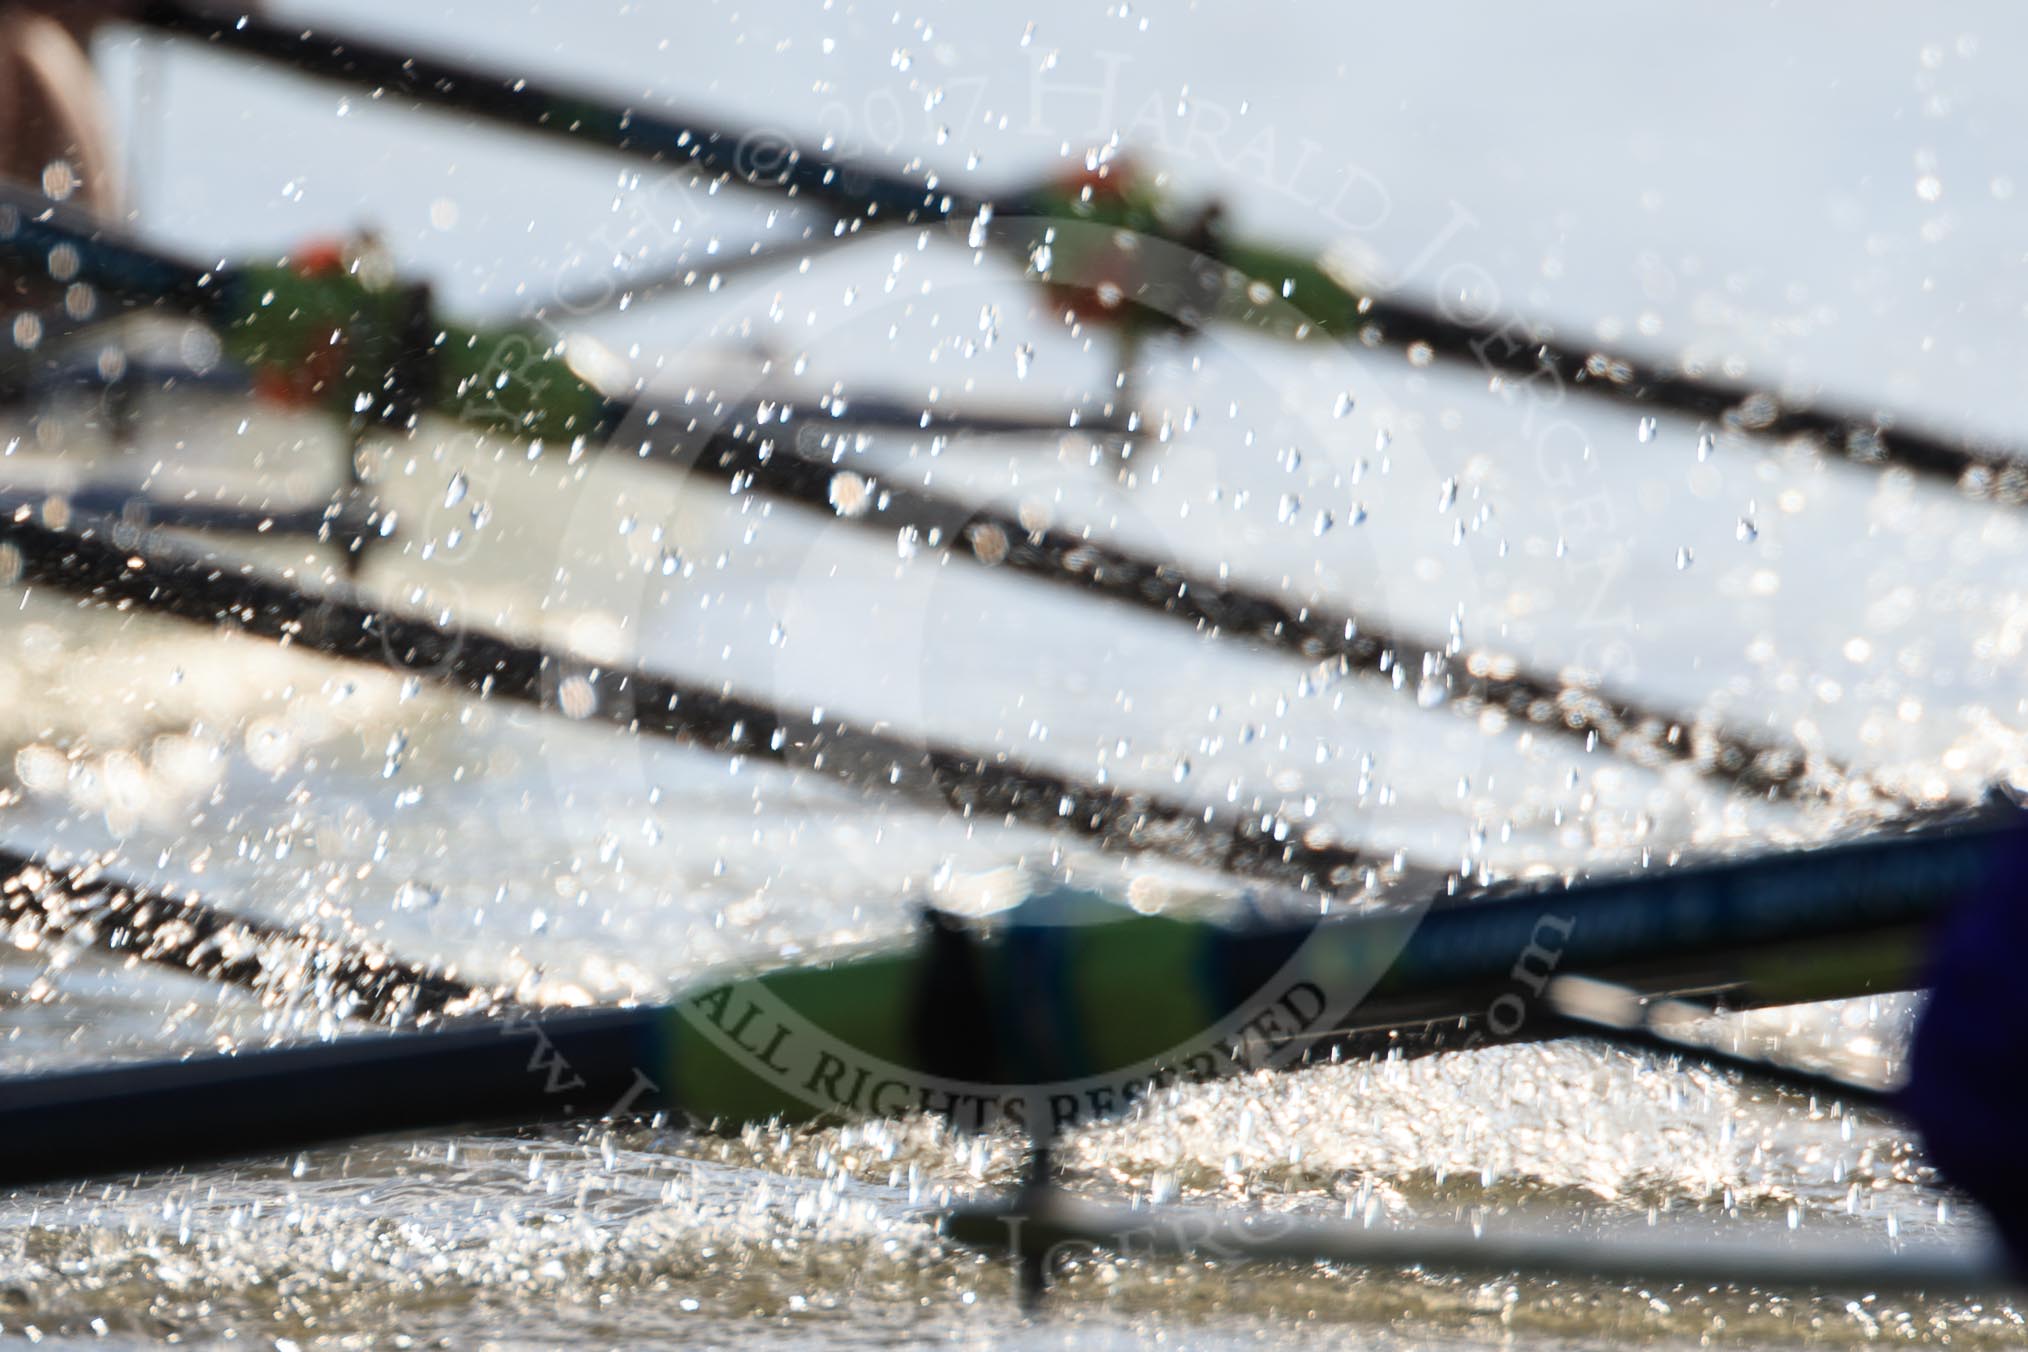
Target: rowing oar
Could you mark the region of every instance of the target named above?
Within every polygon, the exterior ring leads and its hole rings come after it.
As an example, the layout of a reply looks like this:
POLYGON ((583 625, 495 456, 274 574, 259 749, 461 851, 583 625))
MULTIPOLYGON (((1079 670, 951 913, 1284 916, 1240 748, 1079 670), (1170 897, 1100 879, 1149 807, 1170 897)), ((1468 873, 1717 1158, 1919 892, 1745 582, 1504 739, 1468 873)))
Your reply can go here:
POLYGON ((25 488, 0 486, 0 514, 11 515, 27 510, 60 527, 86 519, 104 522, 118 539, 135 539, 164 529, 322 540, 346 540, 370 533, 380 517, 349 499, 282 508, 161 496, 121 483, 91 483, 67 487, 25 488))
POLYGON ((152 298, 216 326, 229 352, 271 388, 358 425, 365 415, 409 427, 428 411, 486 432, 588 446, 718 477, 891 540, 906 531, 922 547, 1156 614, 1208 634, 1224 634, 1384 680, 1414 699, 1434 680, 1455 710, 1472 717, 1491 707, 1518 724, 1597 743, 1651 768, 1684 762, 1750 792, 1805 796, 1844 778, 1842 767, 1812 763, 1803 749, 1661 711, 1578 678, 1530 671, 1502 653, 1453 653, 1451 644, 1370 625, 1352 614, 1254 589, 1063 529, 1033 528, 1014 517, 889 480, 870 485, 828 453, 812 454, 747 422, 721 426, 711 413, 607 389, 584 350, 523 329, 468 330, 437 317, 425 288, 372 284, 337 262, 207 269, 128 239, 27 192, 0 189, 0 255, 140 301, 152 298))
MULTIPOLYGON (((928 407, 904 394, 878 391, 833 394, 801 386, 758 381, 742 386, 736 378, 726 383, 739 397, 736 405, 721 400, 722 419, 797 431, 902 431, 940 437, 996 437, 1078 433, 1095 441, 1128 435, 1124 423, 1086 407, 1067 407, 1048 415, 1009 406, 966 404, 928 407)), ((196 365, 178 361, 125 357, 110 374, 97 359, 42 367, 17 375, 0 369, 0 407, 39 404, 73 394, 91 394, 104 398, 151 390, 163 393, 194 392, 213 397, 247 395, 256 389, 247 372, 232 364, 196 365)))
POLYGON ((245 13, 233 5, 150 0, 139 21, 165 32, 280 65, 300 74, 614 152, 813 202, 854 227, 949 224, 975 246, 990 243, 1008 250, 1084 318, 1113 320, 1128 328, 1193 328, 1222 320, 1298 339, 1320 336, 1363 345, 1392 344, 1417 359, 1448 358, 1554 398, 1569 389, 1773 437, 1808 437, 1863 464, 1899 466, 2016 503, 2028 500, 2028 470, 2017 454, 1915 427, 1893 414, 1787 402, 1775 393, 1603 351, 1564 345, 1531 325, 1463 322, 1431 307, 1377 294, 1362 280, 1311 253, 1227 236, 1205 212, 1190 221, 1152 188, 1115 167, 1038 190, 992 195, 919 167, 892 172, 795 143, 777 131, 740 127, 664 108, 639 108, 351 34, 245 13))
POLYGON ((108 360, 104 351, 55 361, 43 358, 14 367, 0 365, 0 405, 15 406, 39 404, 85 393, 102 398, 148 389, 165 392, 190 391, 209 394, 242 396, 250 392, 251 385, 244 372, 220 363, 197 364, 179 360, 161 360, 136 356, 112 347, 113 360, 108 360))
POLYGON ((1652 1288, 1729 1286, 1742 1289, 1873 1296, 1902 1294, 2000 1296, 2020 1290, 2024 1282, 1994 1246, 1932 1243, 1893 1247, 1814 1237, 1807 1244, 1747 1241, 1730 1234, 1656 1234, 1589 1237, 1537 1226, 1441 1227, 1379 1227, 1283 1214, 1236 1214, 1198 1207, 1107 1205, 1054 1190, 955 1209, 944 1222, 949 1238, 979 1249, 1013 1252, 1048 1269, 1096 1249, 1129 1255, 1174 1255, 1209 1262, 1329 1263, 1387 1271, 1416 1268, 1447 1276, 1502 1280, 1519 1274, 1538 1279, 1634 1284, 1652 1288))
POLYGON ((1734 1073, 1790 1093, 1840 1102, 1852 1107, 1891 1108, 1897 1103, 1900 1090, 1875 1078, 1860 1078, 1825 1067, 1807 1064, 1784 1054, 1760 1054, 1722 1047, 1693 1031, 1711 1020, 1712 1010, 1705 1005, 1677 999, 1649 999, 1625 987, 1579 975, 1552 978, 1545 993, 1553 1012, 1573 1026, 1573 1034, 1607 1042, 1627 1050, 1700 1062, 1714 1069, 1734 1073))
POLYGON ((1079 836, 1110 852, 1155 854, 1199 867, 1317 893, 1352 896, 1387 866, 1350 847, 1266 812, 1240 818, 1152 793, 1120 790, 1008 761, 1004 756, 909 740, 803 710, 794 711, 651 672, 602 665, 472 628, 449 628, 368 606, 335 591, 313 595, 289 583, 174 551, 125 548, 92 527, 80 533, 58 531, 21 513, 0 520, 0 576, 123 610, 139 610, 257 636, 311 652, 373 665, 478 696, 534 705, 727 754, 820 773, 863 791, 891 794, 978 820, 1004 820, 1048 832, 1079 836))
POLYGON ((1535 1021, 1570 1027, 1537 999, 1553 974, 1579 972, 1645 992, 1723 992, 1734 1007, 1856 995, 1913 984, 1934 923, 1970 898, 1998 891, 2028 904, 2028 824, 2011 812, 1831 847, 1660 872, 1448 908, 1233 929, 1208 921, 1144 915, 1061 889, 1032 898, 990 929, 942 917, 913 948, 840 954, 820 964, 713 982, 665 1007, 548 1013, 287 1049, 0 1081, 0 1186, 285 1151, 369 1134, 652 1112, 682 1113, 718 1127, 924 1111, 944 1113, 968 1129, 1001 1121, 1052 1130, 1117 1113, 1162 1087, 1310 1057, 1386 1049, 1395 1035, 1434 1023, 1476 1025, 1490 1040, 1528 1035, 1535 1021))
MULTIPOLYGON (((1945 1289, 1990 1290, 2017 1283, 2000 1252, 1941 1249, 1927 1261, 1903 1262, 1904 1252, 1855 1249, 1850 1254, 1798 1253, 1791 1247, 1666 1243, 1649 1236, 1629 1247, 1593 1239, 1509 1230, 1489 1239, 1477 1225, 1467 1232, 1424 1227, 1375 1231, 1367 1224, 1256 1213, 1234 1217, 1179 1206, 1108 1207, 1071 1197, 1056 1184, 1049 1131, 1033 1132, 1025 1178, 1008 1196, 954 1209, 944 1219, 944 1234, 959 1243, 1012 1255, 1023 1305, 1034 1309, 1063 1263, 1083 1250, 1192 1255, 1222 1260, 1334 1262, 1500 1274, 1773 1286, 1793 1285, 1901 1289, 1945 1289)), ((1803 1065, 1780 1053, 1761 1055, 1724 1049, 1683 1030, 1713 1015, 1708 1002, 1644 996, 1633 989, 1588 977, 1566 975, 1550 978, 1543 993, 1550 1015, 1530 1021, 1528 1040, 1580 1037, 1729 1072, 1792 1092, 1856 1107, 1898 1110, 1900 1090, 1803 1065)), ((1386 1048, 1386 1055, 1412 1055, 1440 1049, 1440 1041, 1420 1035, 1386 1048)))
POLYGON ((0 931, 15 930, 23 937, 58 936, 78 939, 112 956, 137 960, 253 992, 263 999, 281 998, 309 984, 323 993, 333 1014, 394 1026, 425 1025, 447 1014, 484 1009, 495 997, 445 971, 401 959, 376 946, 332 939, 306 927, 294 929, 222 909, 200 899, 118 881, 90 861, 62 866, 0 848, 0 931))

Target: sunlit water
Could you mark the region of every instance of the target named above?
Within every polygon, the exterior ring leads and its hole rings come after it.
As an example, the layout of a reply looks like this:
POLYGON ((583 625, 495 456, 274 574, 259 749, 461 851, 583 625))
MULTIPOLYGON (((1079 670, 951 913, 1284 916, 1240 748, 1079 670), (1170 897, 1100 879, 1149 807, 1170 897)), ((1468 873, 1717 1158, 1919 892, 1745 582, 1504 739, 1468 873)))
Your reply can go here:
MULTIPOLYGON (((1319 189, 1372 178, 1399 208, 1354 235, 1402 263, 1439 232, 1453 191, 1476 219, 1461 254, 1529 311, 1599 319, 1601 336, 1748 360, 1750 370, 2005 427, 2021 413, 2011 384, 2028 276, 1996 254, 1969 313, 1940 239, 2005 237, 2010 171, 1967 106, 2006 105, 2013 30, 1841 34, 1812 79, 1837 69, 1885 143, 1855 157, 1845 121, 1819 127, 1776 79, 1732 81, 1738 108, 1648 86, 1661 33, 1635 26, 1607 60, 1530 30, 1468 55, 1408 17, 1295 16, 1261 34, 1070 9, 1022 21, 830 14, 778 34, 722 12, 669 48, 651 19, 614 5, 533 10, 526 33, 457 12, 429 21, 384 5, 356 19, 813 127, 839 99, 877 145, 872 95, 982 99, 1019 115, 972 130, 903 123, 905 151, 1012 179, 1043 170, 1094 115, 1127 126, 1149 101, 1281 131, 1280 149, 1243 155, 1251 133, 1140 129, 1150 155, 1189 184, 1287 178, 1295 187, 1238 204, 1240 222, 1324 240, 1357 212, 1319 189), (1430 77, 1350 55, 1383 37, 1441 57, 1449 82, 1635 116, 1602 170, 1570 178, 1567 136, 1490 163, 1482 126, 1399 109, 1430 77), (1847 251, 1735 224, 1757 193, 1856 238, 1847 251), (1817 178, 1744 154, 1768 126, 1795 126, 1817 178), (748 85, 783 40, 812 91, 748 85), (1077 111, 1118 51, 1116 110, 1077 111), (1182 55, 1231 45, 1246 59, 1209 71, 1182 55), (1362 124, 1372 139, 1295 156, 1362 124)), ((20 1193, 0 1204, 0 1330, 46 1341, 366 1346, 776 1342, 785 1345, 1482 1345, 2019 1343, 2017 1308, 1816 1295, 1087 1256, 1070 1267, 1038 1322, 1019 1314, 1006 1265, 941 1239, 938 1210, 1013 1182, 1020 1143, 911 1121, 718 1138, 651 1126, 384 1142, 229 1168, 20 1193)), ((1358 353, 1303 356, 1238 339, 1150 355, 1148 433, 1125 469, 1088 442, 852 441, 854 474, 905 476, 1444 638, 1449 632, 1808 743, 1919 795, 1967 792, 2021 764, 2022 527, 1991 505, 1583 405, 1555 409, 1591 450, 1568 464, 1539 444, 1542 412, 1488 398, 1476 378, 1358 353)), ((662 998, 714 965, 910 934, 919 904, 998 905, 1031 876, 1067 874, 1156 905, 1203 896, 1218 880, 1009 828, 968 826, 820 780, 701 754, 178 626, 9 593, 0 668, 0 825, 9 844, 121 850, 124 873, 191 885, 243 911, 367 935, 475 977, 610 1000, 662 998)), ((1681 770, 1660 776, 1351 679, 940 561, 933 551, 620 466, 435 430, 361 455, 402 524, 364 583, 397 603, 855 718, 1212 804, 1270 807, 1423 862, 1504 872, 1631 867, 1681 849, 1746 850, 1859 830, 1859 809, 1742 805, 1681 770)), ((1095 1196, 1336 1216, 1375 1226, 1531 1220, 1601 1235, 1689 1225, 1754 1238, 1966 1241, 1980 1232, 1892 1122, 1828 1114, 1703 1073, 1576 1045, 1315 1069, 1178 1091, 1063 1144, 1066 1185, 1095 1196)), ((142 176, 143 225, 203 250, 266 246, 378 219, 401 260, 441 276, 447 302, 496 310, 607 260, 761 232, 765 216, 738 203, 615 211, 612 168, 240 74, 208 58, 117 47, 106 55, 141 139, 218 122, 236 134, 176 141, 142 176)), ((746 390, 762 343, 805 381, 1053 403, 1103 393, 1105 361, 966 251, 888 242, 823 259, 804 277, 597 322, 671 386, 746 390)), ((0 957, 0 1071, 47 1069, 341 1034, 306 998, 272 1004, 57 946, 0 957)), ((174 492, 221 475, 277 506, 324 490, 344 451, 314 423, 163 402, 124 451, 79 410, 21 427, 9 478, 56 485, 106 467, 174 492)), ((1754 1015, 1751 1032, 1794 1049, 1897 1054, 1911 1010, 1890 999, 1754 1015)), ((1767 41, 1722 44, 1727 63, 1795 46, 1778 12, 1737 22, 1767 41)), ((334 560, 313 546, 266 540, 252 555, 321 578, 334 560)))

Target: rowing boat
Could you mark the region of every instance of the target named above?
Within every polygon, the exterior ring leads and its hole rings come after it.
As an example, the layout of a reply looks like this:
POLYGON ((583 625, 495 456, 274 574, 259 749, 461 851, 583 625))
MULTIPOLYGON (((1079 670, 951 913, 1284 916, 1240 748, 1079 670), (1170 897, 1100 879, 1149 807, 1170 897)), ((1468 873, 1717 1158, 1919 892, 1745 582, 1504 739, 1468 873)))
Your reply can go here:
POLYGON ((937 916, 913 950, 836 954, 824 962, 711 981, 668 1006, 577 1012, 520 1011, 427 1032, 14 1082, 0 1100, 0 1182, 17 1184, 260 1153, 391 1131, 662 1112, 718 1127, 932 1111, 975 1131, 1007 1123, 1049 1135, 1122 1111, 1172 1085, 1317 1058, 1470 1047, 1573 1031, 1541 997, 1551 978, 1583 975, 1643 992, 1718 997, 1733 1009, 1908 989, 1921 981, 1927 935, 1966 901, 2021 889, 2028 823, 2008 804, 1978 815, 1841 846, 1334 921, 1239 926, 1134 912, 1095 895, 1058 888, 1037 893, 985 931, 937 916))

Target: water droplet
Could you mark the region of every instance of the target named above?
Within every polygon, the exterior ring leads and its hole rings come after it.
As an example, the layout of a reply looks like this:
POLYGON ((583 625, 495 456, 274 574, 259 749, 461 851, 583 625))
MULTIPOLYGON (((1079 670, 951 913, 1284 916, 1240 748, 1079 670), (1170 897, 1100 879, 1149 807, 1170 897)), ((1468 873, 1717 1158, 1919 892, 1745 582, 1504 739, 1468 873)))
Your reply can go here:
POLYGON ((978 523, 969 528, 968 536, 975 556, 982 564, 989 567, 997 565, 1006 559, 1009 549, 1009 542, 1005 531, 991 523, 978 523))
POLYGON ((580 720, 590 717, 598 708, 597 693, 591 681, 585 675, 573 674, 560 682, 557 693, 557 707, 569 719, 580 720))
POLYGON ((406 880, 398 887, 394 900, 396 910, 432 910, 441 903, 444 894, 441 888, 406 880))
POLYGON ((1687 570, 1694 561, 1694 554, 1692 549, 1686 545, 1677 550, 1676 561, 1676 566, 1679 571, 1687 570))
POLYGON ((855 517, 863 514, 869 506, 872 494, 868 481, 853 471, 842 471, 832 477, 829 487, 829 501, 840 516, 855 517))
POLYGON ((442 505, 448 508, 461 502, 467 495, 469 487, 467 475, 462 470, 453 474, 448 483, 442 505))
POLYGON ((42 172, 42 187, 46 196, 59 201, 67 200, 77 188, 79 179, 76 171, 69 160, 60 158, 45 165, 42 172))
POLYGON ((390 737, 385 748, 382 779, 391 779, 398 773, 409 742, 406 733, 397 729, 390 737))

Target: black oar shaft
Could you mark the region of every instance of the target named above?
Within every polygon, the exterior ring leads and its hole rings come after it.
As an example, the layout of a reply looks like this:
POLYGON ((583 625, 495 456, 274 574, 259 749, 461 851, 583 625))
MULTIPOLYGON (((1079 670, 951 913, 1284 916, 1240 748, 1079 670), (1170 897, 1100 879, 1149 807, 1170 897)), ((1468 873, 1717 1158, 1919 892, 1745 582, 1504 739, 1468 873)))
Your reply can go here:
POLYGON ((84 281, 100 295, 125 307, 167 305, 195 316, 207 316, 219 300, 218 274, 202 265, 151 247, 83 211, 47 200, 39 193, 14 185, 0 185, 0 245, 10 257, 32 266, 56 282, 84 281))
POLYGON ((1723 1047, 1683 1032, 1683 1025, 1708 1019, 1710 1009, 1670 998, 1644 1004, 1639 992, 1611 983, 1573 975, 1554 978, 1545 994, 1554 1013, 1569 1027, 1573 1036, 1594 1038, 1632 1051, 1693 1061, 1792 1093, 1828 1099, 1850 1106, 1895 1111, 1899 1093, 1885 1084, 1865 1082, 1782 1056, 1763 1055, 1723 1047))
POLYGON ((263 997, 284 995, 297 984, 309 981, 328 993, 334 1012, 373 1022, 406 1025, 427 1022, 454 1007, 483 1005, 485 993, 448 973, 396 957, 380 949, 340 941, 220 909, 198 899, 119 882, 83 865, 66 868, 0 849, 0 927, 26 926, 39 935, 78 937, 111 956, 131 958, 247 990, 263 997))
POLYGON ((152 0, 141 8, 140 21, 158 30, 278 64, 300 74, 375 93, 385 91, 424 106, 473 116, 531 133, 588 143, 659 164, 683 167, 812 200, 840 214, 892 222, 940 221, 956 213, 975 213, 979 203, 956 199, 927 172, 884 172, 793 143, 775 131, 729 127, 672 110, 623 107, 602 98, 515 75, 431 58, 364 37, 273 20, 232 7, 152 0))
POLYGON ((1425 1268, 1434 1274, 1504 1280, 1518 1274, 1540 1279, 1660 1288, 1783 1290, 1816 1297, 1828 1291, 1871 1298, 1880 1294, 1971 1295, 2003 1300, 2024 1285, 1991 1245, 1925 1245, 1914 1250, 1817 1239, 1807 1245, 1741 1241, 1730 1233, 1677 1237, 1652 1231, 1642 1236, 1595 1236, 1516 1226, 1464 1229, 1376 1226, 1287 1215, 1239 1215, 1198 1207, 1107 1206, 1051 1191, 1007 1203, 974 1204, 951 1212, 944 1232, 959 1243, 1041 1259, 1077 1257, 1096 1247, 1127 1255, 1175 1255, 1226 1266, 1237 1262, 1328 1263, 1384 1271, 1425 1268))
POLYGON ((1788 403, 1772 392, 1677 371, 1619 354, 1569 347, 1516 326, 1473 325, 1455 320, 1413 303, 1379 297, 1364 310, 1361 337, 1411 351, 1418 347, 1532 388, 1528 397, 1554 400, 1566 391, 1594 394, 1767 438, 1808 437, 1842 456, 1872 466, 1895 466, 2012 503, 2028 502, 2028 463, 2004 448, 1976 446, 1964 438, 1915 427, 1886 411, 1865 412, 1788 403))
POLYGON ((0 574, 108 604, 241 631, 307 650, 418 676, 480 696, 537 705, 726 753, 815 771, 858 788, 897 795, 973 818, 996 819, 1083 838, 1108 851, 1160 854, 1194 866, 1340 895, 1357 890, 1370 863, 1360 851, 1306 836, 1300 827, 1268 814, 1239 819, 1154 794, 1115 789, 1015 763, 1002 756, 909 740, 643 671, 609 668, 474 629, 453 630, 365 606, 336 595, 314 596, 292 586, 198 558, 120 548, 94 533, 71 534, 18 518, 0 522, 0 545, 12 546, 16 559, 0 558, 0 574))
POLYGON ((376 1134, 467 1125, 522 1124, 658 1106, 645 1075, 660 1070, 657 1011, 611 1010, 568 1012, 463 1024, 428 1033, 349 1037, 340 1041, 208 1058, 9 1080, 0 1102, 0 1183, 10 1186, 224 1160, 376 1134))
POLYGON ((25 489, 0 487, 0 514, 12 514, 26 509, 48 519, 97 518, 108 522, 117 535, 136 537, 162 530, 181 530, 276 537, 353 538, 369 528, 363 512, 349 511, 343 503, 315 504, 278 509, 213 501, 183 500, 152 495, 123 484, 89 484, 74 488, 25 489))
MULTIPOLYGON (((1819 787, 1803 749, 1662 711, 1623 695, 1552 677, 1487 654, 1449 654, 1444 644, 1371 624, 1326 604, 1290 601, 1242 584, 1210 578, 1174 563, 1056 528, 1032 528, 1006 513, 974 507, 885 477, 840 491, 840 480, 858 473, 783 444, 760 441, 736 431, 711 437, 700 455, 671 444, 663 450, 680 465, 733 480, 766 495, 892 539, 908 531, 920 546, 1182 622, 1207 635, 1228 635, 1312 661, 1342 662, 1349 672, 1394 680, 1409 698, 1423 699, 1426 673, 1456 710, 1473 715, 1490 706, 1524 726, 1587 740, 1651 768, 1687 763, 1750 792, 1800 796, 1819 787)), ((1827 764, 1826 775, 1841 778, 1847 771, 1827 764)))

